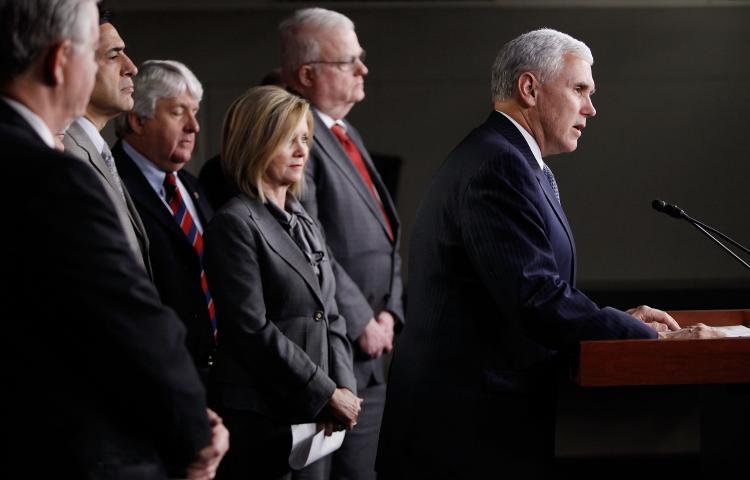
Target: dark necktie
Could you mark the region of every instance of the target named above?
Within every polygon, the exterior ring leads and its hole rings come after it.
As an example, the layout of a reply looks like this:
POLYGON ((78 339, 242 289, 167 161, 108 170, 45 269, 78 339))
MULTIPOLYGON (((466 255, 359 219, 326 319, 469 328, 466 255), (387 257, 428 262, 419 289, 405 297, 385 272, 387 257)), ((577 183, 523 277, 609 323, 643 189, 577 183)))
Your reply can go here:
POLYGON ((559 192, 557 184, 554 175, 549 167, 544 163, 543 171, 550 185, 559 204, 561 205, 559 192))
POLYGON ((352 141, 342 126, 338 124, 334 124, 331 128, 332 132, 340 142, 348 156, 359 173, 362 179, 373 197, 375 202, 379 207, 382 213, 390 241, 394 240, 391 223, 384 206, 376 189, 362 157, 357 147, 352 141))
POLYGON ((203 258, 203 245, 202 236, 195 223, 177 185, 176 173, 166 173, 164 184, 167 201, 175 219, 188 240, 195 250, 200 262, 200 281, 207 305, 214 341, 216 341, 217 335, 217 322, 214 304, 207 283, 205 271, 202 264, 203 258))

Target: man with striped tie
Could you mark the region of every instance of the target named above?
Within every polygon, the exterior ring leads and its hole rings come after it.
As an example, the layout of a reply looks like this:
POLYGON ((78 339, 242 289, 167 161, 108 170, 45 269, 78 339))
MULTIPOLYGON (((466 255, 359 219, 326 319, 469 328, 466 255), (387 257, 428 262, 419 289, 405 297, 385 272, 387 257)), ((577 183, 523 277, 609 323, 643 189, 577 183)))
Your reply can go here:
POLYGON ((202 233, 213 212, 195 178, 182 169, 191 159, 199 125, 196 117, 203 92, 201 84, 192 72, 182 63, 168 60, 149 60, 141 65, 139 74, 135 79, 134 106, 132 111, 117 120, 116 133, 120 139, 112 150, 120 176, 127 187, 142 218, 150 241, 150 258, 152 263, 154 282, 164 303, 174 309, 187 327, 187 345, 205 382, 216 341, 216 315, 202 263, 202 233))

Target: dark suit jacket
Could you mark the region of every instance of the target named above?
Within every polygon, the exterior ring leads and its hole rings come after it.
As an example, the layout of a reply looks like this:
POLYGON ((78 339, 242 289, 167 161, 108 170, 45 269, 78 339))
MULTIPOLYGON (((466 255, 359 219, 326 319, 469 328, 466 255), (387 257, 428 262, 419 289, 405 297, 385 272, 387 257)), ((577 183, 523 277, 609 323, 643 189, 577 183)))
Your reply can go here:
POLYGON ((228 182, 222 170, 220 154, 216 154, 205 162, 200 171, 198 178, 199 182, 203 189, 209 202, 216 211, 229 200, 238 194, 237 190, 228 182))
POLYGON ((182 471, 209 439, 204 390, 183 342, 184 329, 174 313, 163 307, 145 272, 130 249, 108 193, 92 170, 79 160, 50 149, 16 113, 0 101, 0 150, 7 184, 23 187, 29 193, 19 197, 14 189, 3 189, 3 204, 10 206, 5 213, 3 296, 9 328, 2 354, 2 424, 14 437, 2 450, 4 464, 20 466, 28 478, 166 478, 165 465, 170 462, 182 471))
POLYGON ((151 276, 152 272, 149 257, 149 239, 142 221, 128 191, 127 186, 123 185, 124 202, 120 195, 116 182, 93 143, 83 128, 74 122, 67 128, 63 142, 66 153, 86 161, 101 178, 104 186, 112 192, 115 201, 114 207, 127 214, 128 220, 124 225, 125 232, 133 250, 140 254, 140 259, 151 276))
MULTIPOLYGON (((163 302, 174 309, 187 328, 187 346, 201 372, 206 376, 210 357, 213 352, 214 342, 205 298, 200 281, 201 264, 197 254, 178 224, 138 167, 122 148, 122 143, 118 141, 112 149, 120 176, 130 192, 144 225, 150 241, 150 251, 154 282, 163 302)), ((188 191, 197 211, 201 224, 205 230, 213 213, 194 177, 187 172, 179 171, 178 177, 188 191)))
POLYGON ((314 144, 306 168, 307 181, 303 204, 308 212, 319 219, 324 228, 329 247, 341 268, 336 271, 337 290, 336 299, 343 316, 347 319, 347 333, 355 348, 355 372, 360 389, 372 382, 384 383, 383 357, 374 360, 360 350, 356 341, 371 318, 382 310, 389 310, 396 319, 398 329, 403 321, 401 262, 399 251, 400 223, 393 203, 356 129, 347 123, 347 132, 361 153, 390 220, 395 239, 392 243, 388 236, 382 212, 338 140, 315 112, 314 144))
POLYGON ((402 334, 393 362, 380 441, 378 471, 393 479, 414 471, 424 478, 484 478, 506 471, 513 478, 532 478, 536 473, 525 468, 551 458, 553 446, 555 371, 560 353, 575 354, 581 339, 655 338, 656 333, 633 317, 612 308, 599 308, 575 287, 575 245, 566 217, 520 131, 502 115, 494 111, 485 123, 470 133, 448 157, 429 187, 418 212, 410 250, 409 321, 402 334))
POLYGON ((241 195, 229 201, 210 223, 205 236, 205 261, 209 281, 213 288, 219 322, 219 343, 212 376, 215 381, 217 403, 222 408, 251 411, 288 424, 312 422, 327 403, 337 386, 357 392, 352 369, 351 348, 346 336, 345 321, 339 314, 334 297, 336 288, 329 260, 321 264, 322 280, 320 284, 312 268, 290 236, 260 201, 241 195))

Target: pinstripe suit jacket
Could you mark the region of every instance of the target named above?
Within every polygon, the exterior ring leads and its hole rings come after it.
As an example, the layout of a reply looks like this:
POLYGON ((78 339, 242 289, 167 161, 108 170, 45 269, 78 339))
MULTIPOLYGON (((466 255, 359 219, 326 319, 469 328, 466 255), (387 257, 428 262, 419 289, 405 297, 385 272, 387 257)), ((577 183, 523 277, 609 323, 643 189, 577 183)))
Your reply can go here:
POLYGON ((348 134, 361 153, 390 221, 395 241, 389 240, 386 224, 382 212, 340 143, 315 112, 314 143, 306 169, 307 190, 302 202, 306 210, 321 222, 330 248, 340 267, 335 270, 337 286, 336 299, 340 310, 347 322, 347 332, 355 351, 355 373, 359 387, 364 389, 370 382, 384 383, 383 357, 372 359, 360 349, 356 341, 371 318, 382 310, 389 310, 397 320, 397 329, 403 321, 401 262, 399 250, 400 223, 392 200, 382 180, 376 170, 360 136, 354 127, 345 122, 348 134))
POLYGON ((499 472, 499 457, 508 462, 551 453, 553 427, 555 370, 559 353, 575 354, 581 339, 655 338, 653 331, 629 315, 611 308, 599 308, 575 287, 575 246, 567 219, 520 131, 502 115, 494 111, 485 123, 470 133, 445 161, 428 190, 418 212, 410 250, 409 317, 393 361, 380 444, 378 471, 386 473, 409 470, 412 461, 422 463, 451 478, 470 478, 499 472), (459 442, 446 441, 445 432, 465 437, 459 442))

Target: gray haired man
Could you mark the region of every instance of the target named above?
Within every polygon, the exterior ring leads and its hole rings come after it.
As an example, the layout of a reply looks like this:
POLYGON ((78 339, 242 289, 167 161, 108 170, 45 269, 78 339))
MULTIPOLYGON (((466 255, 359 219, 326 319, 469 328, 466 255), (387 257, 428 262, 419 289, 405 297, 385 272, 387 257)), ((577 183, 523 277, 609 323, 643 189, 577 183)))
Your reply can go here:
POLYGON ((596 113, 591 99, 595 88, 591 67, 594 60, 587 45, 563 33, 548 29, 529 32, 507 43, 498 54, 493 70, 492 93, 495 110, 454 149, 431 182, 418 212, 410 248, 409 323, 402 336, 392 367, 378 454, 378 472, 383 479, 550 478, 554 448, 556 373, 565 360, 576 353, 581 340, 639 338, 657 338, 657 330, 678 329, 676 322, 664 312, 643 306, 626 312, 596 305, 575 287, 575 249, 572 232, 564 214, 556 182, 544 158, 575 150, 586 126, 596 113))
POLYGON ((336 301, 347 324, 347 334, 354 348, 354 369, 357 382, 357 394, 364 399, 357 426, 347 433, 343 446, 332 455, 331 479, 375 479, 374 463, 385 394, 385 368, 384 355, 392 350, 394 334, 403 324, 401 261, 399 253, 400 222, 393 201, 374 165, 359 133, 345 118, 353 106, 365 98, 364 79, 368 71, 352 20, 340 13, 320 8, 298 10, 279 25, 282 59, 282 78, 289 87, 312 103, 315 126, 314 142, 306 168, 307 192, 303 199, 305 209, 320 220, 330 249, 341 267, 335 271, 337 288, 336 301))
POLYGON ((92 0, 0 0, 0 154, 4 168, 3 177, 10 187, 2 190, 2 204, 9 206, 3 219, 9 233, 4 239, 3 304, 12 323, 8 329, 9 340, 0 351, 3 389, 0 421, 13 438, 0 453, 8 477, 21 478, 141 478, 166 480, 168 474, 195 479, 211 478, 228 446, 228 433, 217 416, 206 409, 205 392, 183 343, 184 330, 172 311, 163 307, 143 268, 132 253, 113 203, 116 199, 87 164, 53 149, 53 135, 86 110, 97 69, 95 53, 99 35, 96 5, 92 0))
POLYGON ((154 282, 164 303, 174 309, 187 328, 186 344, 203 379, 207 378, 215 345, 216 333, 216 316, 208 283, 202 264, 202 233, 213 213, 205 195, 195 178, 182 168, 190 161, 199 127, 196 117, 203 92, 201 84, 192 72, 182 63, 169 60, 150 60, 143 63, 135 80, 134 104, 132 111, 116 120, 116 132, 121 139, 114 146, 112 150, 121 177, 131 194, 149 238, 154 282))

